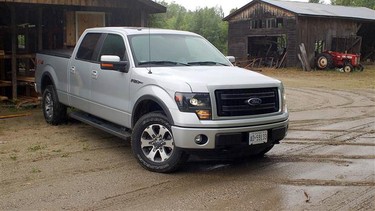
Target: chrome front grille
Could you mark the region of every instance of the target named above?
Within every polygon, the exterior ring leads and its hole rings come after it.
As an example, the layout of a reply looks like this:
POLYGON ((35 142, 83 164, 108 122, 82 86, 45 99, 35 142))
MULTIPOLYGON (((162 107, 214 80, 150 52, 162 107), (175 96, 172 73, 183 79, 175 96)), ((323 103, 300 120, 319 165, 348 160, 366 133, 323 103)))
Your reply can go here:
POLYGON ((238 89, 220 90, 216 90, 215 94, 217 106, 217 115, 222 117, 233 116, 238 116, 255 115, 271 113, 279 111, 279 99, 278 88, 254 88, 252 89, 238 89))

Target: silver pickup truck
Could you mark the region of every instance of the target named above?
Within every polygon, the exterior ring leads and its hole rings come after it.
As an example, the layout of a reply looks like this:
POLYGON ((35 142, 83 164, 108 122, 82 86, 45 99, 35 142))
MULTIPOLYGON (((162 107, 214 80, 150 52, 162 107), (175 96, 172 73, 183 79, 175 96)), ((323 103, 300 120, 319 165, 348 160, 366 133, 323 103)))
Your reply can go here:
POLYGON ((282 82, 254 72, 233 66, 233 58, 223 56, 216 48, 201 36, 188 32, 169 30, 142 28, 107 27, 88 29, 82 35, 73 51, 59 51, 37 53, 36 89, 42 96, 42 109, 47 123, 57 125, 65 122, 69 116, 125 139, 131 138, 131 147, 136 158, 143 168, 156 172, 170 172, 175 170, 193 153, 204 155, 234 155, 238 156, 263 155, 286 136, 288 125, 288 115, 282 82), (67 114, 67 107, 75 108, 67 114))

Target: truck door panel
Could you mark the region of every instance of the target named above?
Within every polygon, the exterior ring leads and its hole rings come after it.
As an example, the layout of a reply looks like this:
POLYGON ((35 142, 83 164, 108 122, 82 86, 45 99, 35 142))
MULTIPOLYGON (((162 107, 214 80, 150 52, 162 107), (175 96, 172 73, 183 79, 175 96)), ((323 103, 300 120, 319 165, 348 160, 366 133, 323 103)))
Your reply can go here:
MULTIPOLYGON (((100 62, 93 64, 90 74, 91 82, 91 98, 92 102, 91 107, 91 113, 95 114, 95 115, 130 128, 129 95, 129 89, 130 73, 126 73, 114 70, 106 70, 100 68, 100 62)), ((98 57, 99 61, 101 55, 118 55, 122 60, 127 60, 126 51, 123 37, 115 34, 108 34, 104 40, 103 45, 98 57)))
POLYGON ((102 34, 98 33, 88 33, 84 37, 78 50, 76 54, 76 58, 72 58, 70 63, 68 67, 69 81, 70 105, 74 107, 82 110, 88 112, 90 107, 91 85, 91 71, 93 67, 94 52, 98 45, 100 38, 102 34))

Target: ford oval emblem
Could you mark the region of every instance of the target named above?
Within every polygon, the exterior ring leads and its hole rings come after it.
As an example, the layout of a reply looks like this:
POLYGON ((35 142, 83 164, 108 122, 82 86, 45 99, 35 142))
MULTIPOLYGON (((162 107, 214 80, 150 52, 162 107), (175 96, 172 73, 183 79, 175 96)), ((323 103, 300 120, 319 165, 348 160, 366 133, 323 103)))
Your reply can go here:
POLYGON ((262 104, 262 100, 259 98, 251 98, 246 102, 251 106, 257 106, 261 104, 262 104))

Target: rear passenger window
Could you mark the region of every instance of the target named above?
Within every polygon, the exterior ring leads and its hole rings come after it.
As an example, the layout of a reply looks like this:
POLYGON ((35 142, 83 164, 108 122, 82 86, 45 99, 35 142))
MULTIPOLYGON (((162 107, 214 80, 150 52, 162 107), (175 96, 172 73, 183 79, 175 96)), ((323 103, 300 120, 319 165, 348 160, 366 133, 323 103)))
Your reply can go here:
POLYGON ((94 52, 95 49, 101 35, 100 33, 89 33, 88 35, 87 33, 82 41, 80 46, 78 50, 76 58, 82 60, 88 60, 88 61, 92 60, 92 59, 94 52))
POLYGON ((125 52, 125 45, 122 37, 118 35, 112 34, 108 34, 103 44, 103 46, 100 53, 99 60, 101 55, 115 55, 119 56, 121 60, 124 60, 125 52))

